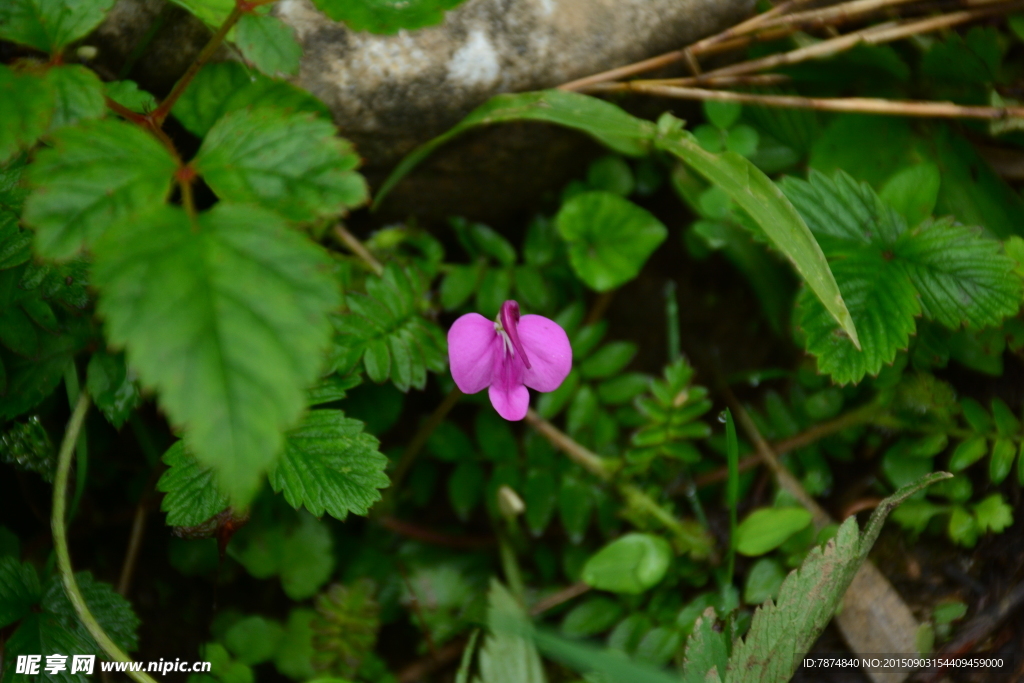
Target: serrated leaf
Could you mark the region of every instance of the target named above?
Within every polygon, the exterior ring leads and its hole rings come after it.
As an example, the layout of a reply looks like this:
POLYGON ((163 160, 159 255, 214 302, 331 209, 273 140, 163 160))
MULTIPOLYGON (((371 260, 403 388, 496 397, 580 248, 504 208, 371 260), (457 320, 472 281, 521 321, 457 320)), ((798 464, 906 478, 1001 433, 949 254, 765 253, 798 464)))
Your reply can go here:
POLYGON ((841 285, 843 295, 860 335, 861 347, 859 352, 815 297, 805 290, 798 298, 797 324, 805 333, 807 349, 817 357, 819 371, 830 374, 835 382, 842 384, 860 381, 866 374, 877 375, 884 365, 892 363, 900 349, 906 348, 915 329, 914 317, 920 314, 920 305, 911 281, 903 270, 893 266, 878 254, 860 253, 832 263, 832 271, 841 285))
POLYGON ((42 334, 38 352, 32 359, 6 355, 3 360, 7 377, 6 387, 0 390, 0 418, 11 418, 31 409, 49 395, 58 384, 74 354, 82 348, 88 339, 88 324, 83 322, 59 335, 42 334))
POLYGON ((293 29, 274 16, 252 13, 244 13, 235 27, 234 40, 245 60, 263 73, 273 77, 291 76, 298 73, 302 49, 295 37, 293 29))
POLYGON ((570 262, 577 275, 590 287, 598 291, 607 291, 618 287, 635 278, 649 257, 667 236, 667 228, 652 214, 620 196, 607 192, 584 192, 564 203, 555 219, 558 231, 568 244, 570 262))
POLYGON ((183 209, 163 207, 129 224, 121 223, 95 246, 94 280, 103 293, 97 308, 106 320, 110 343, 127 347, 127 357, 143 383, 158 390, 161 403, 172 421, 186 428, 186 438, 198 460, 216 471, 220 485, 236 505, 246 504, 284 444, 284 432, 296 423, 305 407, 305 389, 316 379, 331 330, 327 315, 341 304, 326 253, 289 228, 278 216, 255 207, 221 203, 198 217, 195 229, 183 209))
POLYGON ((366 31, 379 34, 392 34, 402 29, 411 30, 433 25, 443 21, 445 12, 461 4, 465 0, 315 0, 315 5, 333 20, 343 22, 354 31, 366 31))
POLYGON ((716 614, 714 607, 708 607, 695 623, 687 642, 686 653, 682 675, 682 683, 712 683, 720 680, 727 668, 729 650, 724 629, 720 631, 715 629, 716 614))
POLYGON ((315 410, 309 412, 298 427, 287 433, 284 451, 269 471, 269 481, 276 492, 282 492, 289 504, 296 508, 303 506, 318 518, 326 512, 342 521, 351 512, 365 516, 374 502, 381 499, 378 489, 386 488, 390 482, 384 471, 389 460, 379 452, 379 440, 363 431, 364 423, 347 417, 339 410, 315 410))
POLYGON ((167 513, 167 524, 171 526, 193 527, 199 525, 226 509, 230 503, 227 496, 218 487, 213 471, 209 468, 202 465, 186 450, 184 441, 178 440, 163 454, 162 461, 169 467, 161 476, 156 486, 157 490, 166 494, 161 503, 161 510, 167 513))
POLYGON ((326 105, 309 93, 283 81, 275 80, 258 73, 252 73, 243 65, 235 61, 225 61, 204 66, 172 109, 173 114, 187 130, 200 137, 204 137, 216 122, 225 114, 245 108, 273 108, 285 113, 307 113, 318 114, 328 119, 330 115, 326 105))
POLYGON ((336 214, 363 203, 369 195, 366 184, 361 175, 353 171, 359 160, 347 142, 337 136, 333 123, 307 114, 285 114, 268 108, 238 110, 225 115, 211 128, 192 164, 222 200, 254 203, 279 213, 292 220, 302 221, 336 214))
POLYGON ((0 64, 0 101, 7 103, 0 110, 0 164, 4 163, 20 150, 30 148, 42 134, 46 132, 53 114, 55 97, 51 84, 47 81, 34 75, 17 73, 4 65, 0 64))
POLYGON ((29 182, 36 187, 25 204, 24 221, 36 229, 36 251, 43 256, 56 259, 67 259, 82 249, 93 245, 114 223, 130 218, 163 202, 167 197, 177 163, 172 155, 155 139, 136 126, 114 120, 98 120, 63 129, 54 135, 54 147, 39 153, 29 171, 29 182))
POLYGON ((487 620, 490 633, 485 639, 478 656, 479 677, 473 683, 547 683, 538 651, 532 642, 520 632, 524 627, 529 628, 529 621, 522 608, 508 590, 496 580, 492 578, 488 597, 487 620))
POLYGON ((35 568, 29 563, 22 564, 13 556, 0 556, 0 628, 6 627, 28 614, 32 606, 39 601, 42 596, 42 592, 35 568))
POLYGON ((1007 504, 1000 493, 993 493, 974 506, 974 510, 978 526, 982 532, 989 531, 1000 533, 1013 524, 1013 507, 1007 504))
MULTIPOLYGON (((799 568, 790 573, 783 583, 776 604, 769 601, 755 612, 745 639, 734 641, 725 679, 764 683, 781 683, 789 680, 800 664, 799 658, 805 654, 834 615, 849 585, 881 530, 884 520, 895 507, 922 488, 949 475, 944 473, 936 473, 901 489, 881 503, 872 516, 864 532, 859 535, 855 518, 849 518, 841 525, 835 537, 822 547, 813 548, 799 568)), ((694 656, 687 652, 687 658, 694 656)))
POLYGON ((45 79, 53 91, 55 99, 54 111, 49 126, 49 133, 62 127, 75 124, 83 120, 101 117, 106 112, 103 83, 93 71, 78 65, 70 65, 51 68, 45 73, 45 79))
POLYGON ((98 25, 115 0, 81 0, 70 2, 66 0, 6 0, 0 7, 0 38, 30 46, 47 53, 58 54, 65 46, 86 35, 98 25))
POLYGON ((980 230, 958 225, 948 219, 924 224, 902 235, 895 245, 893 253, 906 270, 919 294, 924 314, 955 330, 961 324, 976 328, 999 324, 1003 318, 1017 314, 1022 295, 1021 279, 1013 273, 1014 261, 1003 253, 999 242, 983 236, 980 230))
POLYGON ((450 130, 419 147, 403 159, 381 186, 374 200, 375 209, 398 182, 438 147, 475 126, 520 120, 544 121, 576 129, 594 137, 613 150, 628 156, 642 156, 647 152, 650 140, 654 133, 654 126, 649 122, 634 118, 613 104, 579 94, 557 90, 497 95, 473 111, 450 130))
POLYGON ((29 614, 5 643, 5 654, 2 673, 5 683, 89 683, 89 678, 83 673, 70 674, 70 669, 53 674, 47 673, 44 667, 45 657, 41 662, 39 673, 35 675, 16 674, 16 662, 19 655, 40 655, 44 653, 59 653, 70 657, 76 654, 96 654, 98 650, 74 631, 65 627, 57 616, 47 612, 29 614))
POLYGON ((170 0, 175 4, 186 9, 209 26, 214 29, 220 26, 226 19, 235 6, 234 0, 170 0))
MULTIPOLYGON (((132 651, 138 647, 137 631, 141 622, 132 609, 131 604, 122 596, 115 592, 110 584, 94 580, 90 572, 75 572, 75 580, 90 612, 113 642, 124 651, 132 651)), ((79 638, 90 646, 87 651, 97 653, 101 651, 78 616, 66 594, 63 584, 58 576, 53 576, 47 583, 42 600, 42 608, 57 617, 65 628, 74 631, 79 638)))

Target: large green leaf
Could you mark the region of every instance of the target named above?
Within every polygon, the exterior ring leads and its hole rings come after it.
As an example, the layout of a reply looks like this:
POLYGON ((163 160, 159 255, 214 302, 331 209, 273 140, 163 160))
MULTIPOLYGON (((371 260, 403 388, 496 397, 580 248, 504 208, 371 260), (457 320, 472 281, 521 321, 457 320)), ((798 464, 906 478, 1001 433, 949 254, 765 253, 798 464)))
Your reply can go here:
POLYGON ((433 25, 443 21, 445 12, 461 4, 465 0, 314 0, 314 4, 333 20, 343 22, 355 31, 365 31, 381 34, 393 34, 402 29, 411 30, 433 25))
POLYGON ((98 25, 115 0, 5 0, 0 5, 0 38, 30 46, 47 53, 59 53, 64 47, 87 34, 98 25))
POLYGON ((245 13, 235 27, 234 41, 244 58, 264 74, 281 77, 294 75, 298 73, 302 49, 296 40, 293 29, 274 16, 252 13, 245 13))
POLYGON ((419 147, 402 160, 381 186, 374 203, 375 208, 398 182, 437 148, 473 127, 509 121, 530 120, 554 123, 585 132, 616 151, 631 156, 641 156, 649 150, 654 131, 654 124, 633 117, 611 103, 575 93, 557 90, 498 95, 476 109, 450 130, 419 147))
POLYGON ((305 406, 305 389, 316 380, 331 331, 327 315, 341 303, 326 253, 292 230, 276 215, 255 207, 220 203, 193 223, 182 209, 164 206, 134 221, 119 223, 95 247, 94 279, 102 294, 98 309, 107 322, 108 339, 115 345, 126 346, 129 364, 138 371, 142 383, 158 389, 160 401, 171 421, 186 428, 186 440, 200 462, 215 469, 220 485, 236 505, 245 505, 255 492, 262 475, 284 446, 284 432, 297 422, 305 406))
POLYGON ((821 248, 797 211, 778 187, 747 159, 735 153, 712 154, 706 151, 690 136, 681 133, 659 140, 659 146, 674 154, 713 184, 723 190, 745 211, 751 216, 776 248, 788 258, 831 316, 836 320, 855 346, 859 348, 858 330, 826 261, 821 248))
POLYGON ((335 214, 364 202, 368 194, 366 183, 354 169, 360 161, 348 142, 337 136, 334 126, 328 121, 309 114, 288 114, 272 109, 240 109, 226 114, 211 128, 192 164, 222 200, 254 203, 275 211, 292 220, 311 220, 316 217, 335 214))
POLYGON ((35 189, 25 204, 24 221, 36 229, 36 250, 42 256, 59 259, 68 258, 83 248, 91 246, 114 223, 161 204, 168 195, 177 163, 173 156, 154 138, 136 126, 113 120, 97 120, 62 129, 54 135, 54 147, 40 152, 28 175, 35 189))
POLYGON ((342 521, 350 511, 364 516, 381 496, 378 490, 389 486, 389 479, 384 472, 388 462, 387 457, 380 452, 377 438, 363 432, 364 423, 347 417, 339 410, 315 410, 308 413, 300 425, 288 433, 284 452, 270 470, 269 479, 275 491, 283 493, 287 501, 295 508, 302 506, 318 518, 325 512, 342 521))
POLYGON ((30 148, 47 129, 53 115, 55 96, 51 84, 47 81, 32 75, 17 73, 0 63, 0 101, 6 103, 0 109, 0 164, 4 163, 19 150, 30 148))
POLYGON ((178 440, 163 455, 162 460, 168 468, 161 476, 157 484, 157 490, 166 494, 161 503, 161 510, 167 513, 167 524, 173 526, 198 526, 227 508, 230 502, 217 485, 213 471, 208 467, 203 466, 186 450, 184 441, 178 440))
POLYGON ((488 597, 488 625, 491 632, 485 639, 478 658, 479 676, 474 683, 547 683, 543 667, 536 647, 529 639, 509 628, 508 622, 513 621, 513 628, 529 624, 523 609, 509 591, 498 580, 492 579, 488 597))
POLYGON ((329 119, 329 112, 324 104, 309 93, 283 81, 275 80, 249 70, 244 65, 234 61, 226 61, 204 66, 172 109, 173 114, 188 131, 203 138, 218 119, 230 112, 245 108, 271 107, 287 113, 314 113, 329 119))
POLYGON ((667 228, 653 215, 624 198, 611 192, 584 192, 564 203, 556 218, 557 229, 568 244, 570 262, 575 272, 588 286, 598 291, 607 291, 618 287, 635 278, 651 254, 664 240, 668 233, 667 228))
MULTIPOLYGON (((75 578, 82 596, 89 610, 109 637, 124 651, 132 651, 138 647, 137 631, 140 624, 139 618, 135 615, 129 602, 122 596, 115 592, 110 584, 94 580, 89 571, 75 573, 75 578)), ((63 584, 59 576, 52 576, 46 585, 42 601, 42 608, 59 619, 65 628, 74 631, 83 642, 88 643, 90 647, 87 651, 97 653, 101 651, 84 625, 80 620, 74 607, 68 598, 63 584)))
POLYGON ((926 222, 910 231, 901 215, 885 204, 866 183, 859 183, 840 171, 832 180, 812 170, 809 182, 788 178, 781 185, 833 261, 831 266, 862 337, 862 347, 859 351, 837 331, 834 324, 809 294, 800 295, 798 324, 806 335, 807 348, 818 357, 819 367, 841 383, 858 381, 866 374, 877 374, 884 364, 893 362, 897 351, 906 348, 916 326, 914 318, 922 313, 954 329, 963 324, 975 327, 994 324, 1017 312, 1021 296, 1021 279, 1012 273, 1013 260, 1003 254, 1000 244, 980 232, 948 221, 926 222))
POLYGON ((16 662, 19 655, 29 655, 62 654, 70 657, 83 654, 97 654, 98 650, 73 630, 66 628, 58 617, 48 612, 33 612, 26 617, 5 643, 5 648, 2 674, 4 683, 89 683, 89 678, 83 673, 70 674, 70 668, 52 675, 45 671, 45 657, 40 663, 39 673, 35 675, 16 674, 16 662))

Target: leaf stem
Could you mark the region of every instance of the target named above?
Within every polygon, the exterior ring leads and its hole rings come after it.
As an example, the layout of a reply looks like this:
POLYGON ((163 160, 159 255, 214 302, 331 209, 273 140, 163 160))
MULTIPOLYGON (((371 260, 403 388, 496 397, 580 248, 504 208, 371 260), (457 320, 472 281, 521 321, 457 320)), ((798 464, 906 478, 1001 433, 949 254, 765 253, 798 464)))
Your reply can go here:
POLYGON ((227 18, 214 34, 209 41, 179 80, 175 84, 168 95, 150 115, 151 120, 155 123, 156 127, 161 127, 176 102, 185 91, 200 69, 207 63, 224 41, 228 33, 246 12, 245 5, 237 1, 235 6, 227 18))
MULTIPOLYGON (((434 432, 463 395, 458 387, 454 387, 416 432, 404 451, 391 479, 391 484, 388 489, 389 493, 396 492, 411 468, 430 435, 434 432)), ((381 510, 385 510, 391 506, 382 504, 378 506, 381 510)))
MULTIPOLYGON (((79 618, 96 642, 113 661, 124 662, 132 661, 107 635, 90 611, 80 591, 72 569, 67 542, 65 522, 67 487, 72 455, 90 403, 87 392, 80 391, 59 452, 54 488, 51 523, 58 568, 65 591, 79 618)), ((127 671, 128 675, 140 683, 158 683, 142 671, 127 671)))
POLYGON ((377 276, 381 276, 384 270, 382 265, 358 239, 339 222, 334 226, 334 234, 337 239, 352 252, 366 263, 377 276))

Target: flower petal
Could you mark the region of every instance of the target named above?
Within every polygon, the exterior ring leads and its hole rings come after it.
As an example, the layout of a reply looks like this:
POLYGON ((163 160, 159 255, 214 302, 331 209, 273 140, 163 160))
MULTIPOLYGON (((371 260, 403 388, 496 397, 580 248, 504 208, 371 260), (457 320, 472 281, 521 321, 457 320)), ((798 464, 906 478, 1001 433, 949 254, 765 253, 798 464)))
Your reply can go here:
POLYGON ((572 349, 565 331, 555 322, 545 317, 537 315, 525 315, 519 320, 518 333, 522 344, 530 358, 532 367, 523 371, 523 382, 529 387, 544 392, 553 391, 559 387, 569 373, 572 367, 572 349))
POLYGON ((515 421, 522 420, 526 415, 529 405, 529 391, 522 383, 496 383, 491 385, 488 392, 490 400, 497 413, 506 420, 515 421))
POLYGON ((448 333, 448 345, 451 374, 457 386, 463 393, 474 394, 489 386, 492 380, 492 373, 495 367, 495 359, 501 351, 501 341, 495 330, 493 322, 477 313, 468 313, 455 320, 448 333))

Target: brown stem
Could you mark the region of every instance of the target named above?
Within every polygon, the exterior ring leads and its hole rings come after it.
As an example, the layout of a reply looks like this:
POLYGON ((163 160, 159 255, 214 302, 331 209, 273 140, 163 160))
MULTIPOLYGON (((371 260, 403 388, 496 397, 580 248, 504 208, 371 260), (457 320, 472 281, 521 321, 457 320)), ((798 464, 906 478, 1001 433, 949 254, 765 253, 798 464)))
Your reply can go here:
POLYGON ((126 596, 129 590, 145 529, 145 524, 148 511, 144 501, 137 505, 134 517, 128 547, 123 564, 117 591, 121 596, 126 596))
POLYGON ((384 516, 377 520, 381 526, 400 535, 434 545, 459 549, 475 549, 491 547, 498 543, 494 537, 478 536, 455 536, 438 532, 391 516, 384 516))
POLYGON ((614 296, 615 290, 611 290, 600 293, 594 301, 584 321, 584 325, 590 325, 599 322, 604 316, 614 296))
POLYGON ((379 276, 383 274, 383 267, 379 261, 373 256, 361 241, 345 228, 343 224, 339 222, 334 228, 334 235, 340 242, 361 259, 372 269, 375 274, 379 276))
POLYGON ((530 610, 530 616, 536 616, 540 614, 588 592, 591 590, 591 586, 582 582, 578 582, 544 598, 536 603, 530 610))
POLYGON ((459 638, 448 643, 436 652, 420 659, 405 667, 397 674, 398 683, 415 683, 424 679, 460 657, 467 643, 468 638, 459 638))
POLYGON ((963 118, 989 120, 1024 117, 1024 106, 997 107, 981 106, 965 106, 947 102, 937 102, 894 100, 875 98, 815 98, 781 95, 762 95, 668 85, 650 85, 639 81, 621 84, 609 84, 604 90, 629 91, 652 95, 684 99, 730 101, 745 104, 774 107, 915 117, 942 118, 963 118))
POLYGON ((161 127, 174 105, 190 84, 200 69, 207 63, 224 41, 228 33, 246 12, 245 6, 239 1, 233 9, 225 21, 217 30, 206 45, 179 80, 175 84, 169 94, 151 114, 150 117, 157 127, 161 127))

